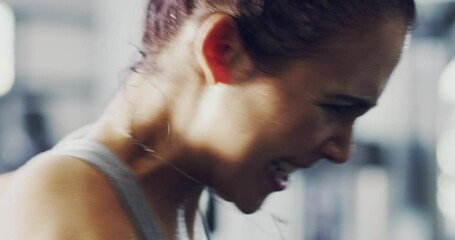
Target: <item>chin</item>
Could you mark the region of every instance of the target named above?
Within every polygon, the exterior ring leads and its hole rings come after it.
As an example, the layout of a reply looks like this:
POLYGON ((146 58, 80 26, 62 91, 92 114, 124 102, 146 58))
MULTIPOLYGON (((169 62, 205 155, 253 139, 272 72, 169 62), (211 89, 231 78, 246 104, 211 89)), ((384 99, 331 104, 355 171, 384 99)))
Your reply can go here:
POLYGON ((252 214, 256 212, 259 208, 260 207, 245 206, 236 204, 237 207, 242 213, 247 214, 252 214))
POLYGON ((252 214, 259 210, 262 205, 262 204, 264 201, 264 199, 259 199, 261 200, 251 201, 246 201, 241 203, 237 202, 235 204, 236 206, 242 213, 247 214, 252 214))
POLYGON ((259 208, 246 208, 237 206, 238 209, 243 213, 248 215, 251 214, 255 213, 259 208))

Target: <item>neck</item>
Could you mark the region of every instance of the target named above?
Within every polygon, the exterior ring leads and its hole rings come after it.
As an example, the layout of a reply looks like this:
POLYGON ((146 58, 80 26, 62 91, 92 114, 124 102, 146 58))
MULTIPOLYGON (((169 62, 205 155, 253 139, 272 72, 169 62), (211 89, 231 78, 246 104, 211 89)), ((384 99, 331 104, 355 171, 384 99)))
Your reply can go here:
POLYGON ((199 200, 203 187, 200 181, 191 177, 200 175, 195 163, 195 159, 179 136, 172 131, 172 120, 169 115, 172 104, 165 96, 173 96, 168 93, 170 88, 165 85, 150 84, 149 80, 132 78, 128 83, 126 89, 118 94, 106 112, 97 123, 91 137, 101 142, 111 149, 131 169, 132 173, 136 176, 144 191, 150 206, 168 239, 172 239, 176 232, 178 213, 183 210, 189 236, 191 236, 199 200))
POLYGON ((172 176, 171 171, 163 170, 162 172, 150 177, 144 181, 143 186, 147 186, 145 191, 155 215, 159 218, 165 232, 166 236, 175 236, 177 232, 179 225, 178 221, 185 223, 188 236, 193 236, 194 223, 199 204, 199 199, 203 189, 203 186, 195 186, 186 182, 179 182, 178 177, 172 176), (190 188, 185 188, 188 184, 190 188))

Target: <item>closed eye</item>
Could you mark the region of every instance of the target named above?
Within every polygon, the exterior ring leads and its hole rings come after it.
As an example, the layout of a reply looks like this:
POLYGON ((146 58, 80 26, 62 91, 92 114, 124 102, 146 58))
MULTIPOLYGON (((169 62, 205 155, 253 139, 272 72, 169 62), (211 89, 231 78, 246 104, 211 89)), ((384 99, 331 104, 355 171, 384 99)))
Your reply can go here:
POLYGON ((344 113, 352 111, 353 115, 357 117, 362 115, 370 109, 375 106, 376 106, 376 102, 375 98, 371 97, 362 97, 350 95, 342 94, 327 94, 327 98, 324 102, 320 102, 320 105, 336 113, 344 113))
POLYGON ((343 105, 327 104, 321 104, 321 108, 322 107, 325 109, 334 113, 340 114, 344 114, 348 113, 353 110, 354 106, 347 105, 343 105))
POLYGON ((333 104, 320 104, 321 107, 332 113, 342 116, 353 116, 357 117, 362 115, 369 109, 361 107, 360 107, 356 105, 351 105, 333 104))

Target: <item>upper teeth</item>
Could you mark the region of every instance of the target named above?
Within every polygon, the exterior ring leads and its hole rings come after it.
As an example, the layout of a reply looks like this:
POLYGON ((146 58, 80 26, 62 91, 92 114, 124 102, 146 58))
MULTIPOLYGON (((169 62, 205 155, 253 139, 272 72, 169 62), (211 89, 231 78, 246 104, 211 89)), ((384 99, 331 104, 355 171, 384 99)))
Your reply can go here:
POLYGON ((285 172, 287 174, 288 174, 292 173, 298 169, 295 165, 287 161, 279 161, 275 163, 276 170, 278 171, 285 172))

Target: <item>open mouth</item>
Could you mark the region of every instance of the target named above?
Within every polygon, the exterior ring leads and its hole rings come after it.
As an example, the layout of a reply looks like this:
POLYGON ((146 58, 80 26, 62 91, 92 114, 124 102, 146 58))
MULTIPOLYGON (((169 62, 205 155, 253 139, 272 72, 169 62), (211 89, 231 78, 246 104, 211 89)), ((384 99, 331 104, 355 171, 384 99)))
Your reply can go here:
POLYGON ((289 161, 289 158, 282 158, 280 159, 269 163, 268 168, 269 178, 271 183, 274 190, 275 191, 280 191, 284 190, 288 186, 289 180, 289 175, 294 172, 298 169, 298 166, 289 161))

